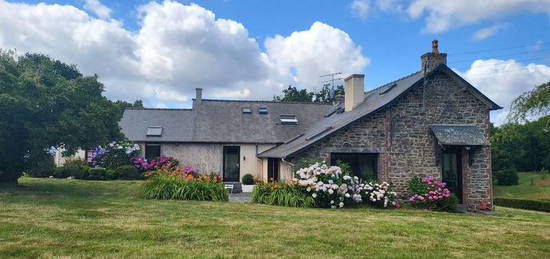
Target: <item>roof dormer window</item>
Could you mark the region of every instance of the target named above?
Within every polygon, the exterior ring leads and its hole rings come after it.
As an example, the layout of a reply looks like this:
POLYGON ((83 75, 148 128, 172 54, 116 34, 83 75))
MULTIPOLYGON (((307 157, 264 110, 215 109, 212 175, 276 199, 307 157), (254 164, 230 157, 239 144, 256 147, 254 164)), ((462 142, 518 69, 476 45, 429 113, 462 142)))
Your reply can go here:
POLYGON ((151 126, 153 127, 148 127, 147 130, 146 136, 153 136, 158 137, 162 136, 162 134, 163 128, 159 126, 151 126))
POLYGON ((261 114, 268 114, 268 108, 266 107, 261 107, 258 109, 258 113, 261 114))
POLYGON ((243 107, 242 109, 242 113, 245 114, 250 114, 252 113, 252 109, 248 107, 243 107))
POLYGON ((288 114, 284 115, 280 115, 280 121, 282 125, 296 125, 298 124, 298 120, 296 116, 297 115, 293 115, 288 114))

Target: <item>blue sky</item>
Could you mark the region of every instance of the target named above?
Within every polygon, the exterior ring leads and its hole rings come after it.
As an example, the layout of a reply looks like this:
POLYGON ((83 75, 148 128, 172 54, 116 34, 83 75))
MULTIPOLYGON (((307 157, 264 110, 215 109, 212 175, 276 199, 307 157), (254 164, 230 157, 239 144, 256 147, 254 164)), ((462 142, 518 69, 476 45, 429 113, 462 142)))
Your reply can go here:
MULTIPOLYGON (((43 52, 68 63, 74 63, 86 73, 97 73, 106 86, 106 95, 113 99, 143 99, 149 107, 183 107, 189 105, 195 87, 203 87, 206 97, 219 98, 267 99, 280 92, 281 87, 290 84, 311 89, 321 86, 319 75, 329 72, 366 73, 366 89, 371 88, 417 71, 420 65, 420 55, 430 50, 431 39, 438 39, 441 51, 448 53, 448 65, 463 74, 465 78, 498 103, 506 107, 516 95, 550 79, 550 0, 489 1, 379 0, 335 1, 258 1, 249 0, 157 2, 153 4, 149 1, 108 1, 88 0, 66 1, 0 1, 5 13, 0 13, 0 49, 16 48, 20 51, 43 52), (1 22, 11 16, 21 23, 1 22), (50 31, 51 35, 36 33, 35 28, 50 31), (49 43, 60 40, 60 47, 49 43)), ((504 112, 492 116, 497 123, 503 122, 504 112)))

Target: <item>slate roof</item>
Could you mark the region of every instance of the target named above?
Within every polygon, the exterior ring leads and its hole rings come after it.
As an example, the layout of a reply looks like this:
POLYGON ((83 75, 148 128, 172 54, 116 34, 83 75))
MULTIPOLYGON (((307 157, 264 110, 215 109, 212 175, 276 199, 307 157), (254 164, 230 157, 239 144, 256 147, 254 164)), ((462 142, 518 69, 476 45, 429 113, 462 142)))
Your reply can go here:
POLYGON ((126 109, 124 112, 123 117, 119 123, 122 133, 130 140, 134 141, 165 142, 178 142, 191 140, 193 136, 193 126, 194 114, 191 109, 126 109), (159 126, 163 128, 161 137, 151 136, 146 135, 148 127, 153 127, 155 126, 159 126))
MULTIPOLYGON (((377 111, 382 109, 396 100, 408 90, 414 86, 422 83, 423 76, 423 72, 419 71, 407 76, 374 89, 366 93, 365 100, 359 105, 351 111, 335 114, 318 122, 302 135, 296 138, 292 141, 275 147, 259 154, 258 157, 286 158, 291 156, 305 149, 316 142, 332 134, 345 127, 349 126, 354 122, 377 111)), ((496 104, 459 76, 445 65, 440 65, 425 76, 428 77, 435 73, 442 71, 465 84, 472 92, 475 95, 486 102, 490 107, 490 109, 500 109, 501 107, 496 104)))
POLYGON ((465 125, 435 124, 430 126, 430 128, 434 134, 437 140, 440 145, 455 145, 478 146, 489 145, 489 141, 487 139, 484 135, 483 131, 478 126, 474 125, 465 125))
POLYGON ((196 104, 194 109, 126 109, 119 125, 126 137, 132 141, 163 142, 238 143, 265 143, 280 144, 306 131, 312 124, 321 119, 335 107, 333 105, 291 102, 213 100, 203 99, 200 104, 196 104), (280 115, 291 115, 297 115, 298 125, 280 125, 280 115), (159 126, 163 128, 162 137, 146 136, 147 127, 159 126), (268 114, 258 114, 258 108, 268 108, 268 114), (243 115, 242 108, 252 108, 252 113, 243 115))

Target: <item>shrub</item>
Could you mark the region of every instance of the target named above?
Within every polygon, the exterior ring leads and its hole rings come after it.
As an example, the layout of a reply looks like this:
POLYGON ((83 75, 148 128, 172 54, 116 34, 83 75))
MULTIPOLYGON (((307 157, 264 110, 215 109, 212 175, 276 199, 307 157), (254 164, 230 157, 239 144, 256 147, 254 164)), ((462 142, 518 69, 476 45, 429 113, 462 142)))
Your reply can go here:
POLYGON ((455 211, 458 201, 457 197, 451 194, 445 183, 441 181, 437 181, 431 176, 425 178, 421 180, 415 176, 409 182, 409 190, 413 195, 409 199, 409 201, 413 207, 422 208, 439 211, 448 211, 450 212, 455 211))
POLYGON ((52 156, 45 152, 30 159, 30 167, 26 172, 27 175, 31 177, 48 177, 53 175, 55 164, 52 156))
POLYGON ((97 167, 99 168, 90 168, 88 172, 88 176, 87 179, 90 180, 104 180, 106 179, 107 171, 105 168, 101 168, 97 167))
POLYGON ((521 209, 533 210, 546 212, 550 212, 550 202, 546 201, 530 200, 519 199, 499 198, 495 198, 494 201, 495 205, 506 207, 516 208, 521 209))
POLYGON ((274 183, 258 183, 254 188, 251 195, 253 202, 271 205, 293 207, 315 207, 316 205, 315 199, 310 195, 304 194, 302 190, 296 186, 284 184, 274 183))
MULTIPOLYGON (((140 157, 131 157, 131 161, 135 168, 141 171, 152 171, 157 170, 163 168, 167 168, 174 169, 179 166, 179 161, 173 157, 165 156, 161 155, 159 159, 153 159, 149 161, 147 159, 140 157)), ((190 172, 194 172, 197 173, 198 171, 189 166, 184 168, 190 172)))
POLYGON ((495 177, 497 182, 497 185, 504 185, 508 186, 513 185, 518 185, 519 177, 516 171, 511 169, 504 169, 506 170, 496 171, 494 174, 495 177))
POLYGON ((133 180, 143 179, 143 174, 137 169, 133 166, 125 165, 127 166, 123 166, 119 167, 115 170, 118 178, 122 179, 133 180))
POLYGON ((105 180, 112 180, 119 179, 119 176, 116 170, 111 169, 107 169, 105 175, 105 180))
POLYGON ((121 166, 126 165, 133 165, 131 158, 138 155, 140 149, 139 145, 131 143, 132 142, 123 141, 121 142, 115 142, 111 143, 105 148, 100 147, 96 149, 93 153, 92 158, 92 162, 93 166, 105 168, 110 169, 115 169, 121 166))
POLYGON ((178 168, 174 170, 161 170, 154 173, 144 184, 144 197, 148 199, 165 199, 188 200, 200 200, 223 201, 228 201, 228 195, 224 185, 217 177, 205 176, 194 177, 190 174, 184 173, 182 168, 178 168))
POLYGON ((77 179, 86 179, 88 176, 88 172, 90 168, 87 162, 81 159, 75 159, 73 160, 69 160, 65 162, 64 167, 65 168, 67 172, 66 174, 73 177, 77 179))
POLYGON ((305 207, 320 207, 341 208, 347 205, 356 205, 362 203, 378 207, 397 207, 401 206, 395 201, 396 193, 391 191, 390 183, 361 183, 357 177, 351 177, 337 166, 328 167, 324 162, 319 163, 317 162, 309 166, 301 169, 296 172, 296 177, 284 183, 279 183, 257 184, 254 189, 252 195, 253 202, 282 206, 305 207))
POLYGON ((63 166, 59 167, 54 168, 52 176, 55 178, 66 178, 70 176, 69 174, 69 170, 63 166))
POLYGON ((246 175, 243 175, 242 179, 242 183, 246 185, 253 185, 255 183, 253 175, 249 174, 244 174, 246 175))

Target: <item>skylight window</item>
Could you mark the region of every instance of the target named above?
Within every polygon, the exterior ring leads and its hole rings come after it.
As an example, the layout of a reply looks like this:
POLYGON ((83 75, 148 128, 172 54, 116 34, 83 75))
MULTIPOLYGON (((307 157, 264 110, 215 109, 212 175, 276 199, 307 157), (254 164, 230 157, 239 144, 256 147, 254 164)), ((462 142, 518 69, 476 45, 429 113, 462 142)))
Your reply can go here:
POLYGON ((148 127, 147 130, 147 136, 155 136, 159 137, 163 135, 162 134, 163 128, 159 126, 155 126, 151 127, 148 127))
POLYGON ((267 107, 262 107, 258 109, 259 114, 268 114, 268 110, 267 107))
POLYGON ((281 124, 286 125, 294 125, 298 124, 298 120, 296 116, 297 115, 280 115, 280 120, 281 124))
POLYGON ((252 109, 248 107, 243 107, 242 109, 242 113, 245 114, 250 114, 252 113, 252 109))
POLYGON ((395 84, 393 84, 390 86, 389 86, 381 92, 380 91, 380 95, 386 94, 388 92, 392 90, 397 84, 393 83, 395 84))

